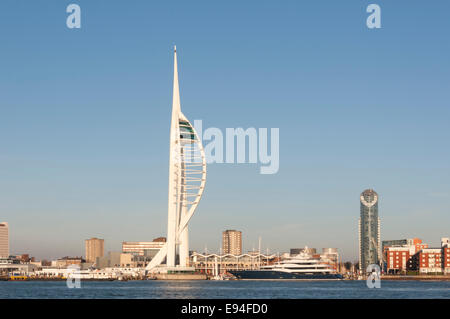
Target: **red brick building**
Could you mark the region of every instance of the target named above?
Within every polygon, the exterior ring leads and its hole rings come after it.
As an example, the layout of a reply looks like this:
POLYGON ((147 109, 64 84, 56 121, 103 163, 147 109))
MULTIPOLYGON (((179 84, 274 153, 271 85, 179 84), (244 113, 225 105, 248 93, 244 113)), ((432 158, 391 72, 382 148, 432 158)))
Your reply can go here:
POLYGON ((421 274, 434 273, 441 273, 450 274, 450 238, 441 238, 441 248, 429 248, 427 244, 422 243, 422 239, 417 238, 408 239, 406 245, 386 246, 384 249, 384 255, 386 262, 386 269, 387 273, 400 273, 409 270, 417 271, 421 274))
MULTIPOLYGON (((405 272, 410 269, 413 269, 413 264, 412 257, 418 252, 423 249, 428 248, 428 244, 423 243, 420 238, 414 238, 405 240, 405 244, 400 245, 384 246, 384 256, 386 264, 386 272, 393 274, 398 273, 405 272)), ((401 240, 397 241, 400 242, 401 240)))
POLYGON ((450 274, 450 248, 443 248, 442 263, 442 267, 445 273, 446 273, 450 274))
POLYGON ((410 268, 410 247, 404 246, 406 247, 387 247, 386 251, 387 273, 396 273, 400 272, 405 271, 410 268))
POLYGON ((416 270, 423 274, 430 273, 442 273, 442 255, 443 249, 439 248, 425 248, 416 253, 413 257, 412 255, 411 269, 416 270))
POLYGON ((423 243, 421 239, 417 238, 412 238, 414 239, 408 239, 408 246, 414 250, 411 250, 410 252, 411 256, 418 252, 419 251, 426 248, 429 248, 428 244, 423 243))

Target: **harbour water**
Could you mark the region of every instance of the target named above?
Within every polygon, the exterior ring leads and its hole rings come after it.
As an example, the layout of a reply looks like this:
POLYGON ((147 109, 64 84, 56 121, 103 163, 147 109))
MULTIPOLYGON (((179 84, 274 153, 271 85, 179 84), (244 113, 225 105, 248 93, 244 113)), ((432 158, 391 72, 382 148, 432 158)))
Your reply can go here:
POLYGON ((81 288, 75 288, 69 289, 64 281, 56 282, 45 282, 35 281, 9 282, 0 282, 0 298, 61 298, 65 299, 76 298, 123 298, 127 299, 146 298, 214 299, 219 298, 227 299, 244 298, 252 299, 256 298, 269 299, 288 298, 286 299, 309 298, 317 299, 324 298, 350 298, 365 299, 370 298, 397 299, 420 298, 443 298, 450 299, 450 281, 382 281, 379 289, 369 289, 364 281, 145 281, 81 282, 81 288))

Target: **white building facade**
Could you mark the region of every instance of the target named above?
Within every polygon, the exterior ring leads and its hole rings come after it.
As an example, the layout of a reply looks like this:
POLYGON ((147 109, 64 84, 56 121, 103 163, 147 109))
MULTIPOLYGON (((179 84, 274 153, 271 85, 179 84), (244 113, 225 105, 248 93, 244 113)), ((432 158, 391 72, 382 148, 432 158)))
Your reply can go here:
POLYGON ((10 254, 9 247, 9 226, 7 222, 4 222, 0 223, 0 258, 8 258, 10 254))

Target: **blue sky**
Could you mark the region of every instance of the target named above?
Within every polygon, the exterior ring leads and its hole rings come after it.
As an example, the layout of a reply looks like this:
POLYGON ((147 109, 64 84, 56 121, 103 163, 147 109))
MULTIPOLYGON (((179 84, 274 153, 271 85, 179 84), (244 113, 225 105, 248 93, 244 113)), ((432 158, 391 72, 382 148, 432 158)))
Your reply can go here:
POLYGON ((218 251, 222 230, 231 228, 243 230, 244 250, 256 249, 261 235, 263 250, 286 251, 292 247, 339 247, 344 259, 356 260, 360 191, 373 187, 380 195, 379 211, 382 222, 382 239, 392 239, 416 236, 435 246, 441 237, 450 236, 450 149, 450 57, 448 1, 434 1, 432 5, 421 1, 139 1, 31 1, 3 0, 0 7, 0 220, 10 222, 12 253, 29 253, 41 259, 84 254, 84 239, 94 236, 105 238, 107 250, 119 251, 121 241, 145 241, 165 234, 167 213, 168 144, 172 87, 173 45, 178 47, 182 109, 191 121, 201 119, 205 127, 275 127, 280 128, 280 169, 277 175, 260 175, 256 164, 213 164, 208 167, 208 179, 203 199, 191 223, 191 249, 218 251), (371 3, 380 4, 382 11, 382 29, 371 30, 366 27, 366 6, 371 3), (71 3, 79 4, 82 11, 82 28, 74 31, 66 27, 66 7, 71 3))

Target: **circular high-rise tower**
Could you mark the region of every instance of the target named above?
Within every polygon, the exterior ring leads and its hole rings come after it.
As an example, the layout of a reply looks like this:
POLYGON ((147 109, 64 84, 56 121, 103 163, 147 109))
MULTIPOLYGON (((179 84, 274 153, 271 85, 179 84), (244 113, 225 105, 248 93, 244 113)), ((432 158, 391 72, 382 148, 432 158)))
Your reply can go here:
POLYGON ((368 266, 372 264, 380 265, 381 256, 380 221, 378 214, 378 202, 379 198, 377 193, 372 189, 367 189, 360 194, 360 207, 359 230, 359 255, 360 271, 365 272, 368 266))

